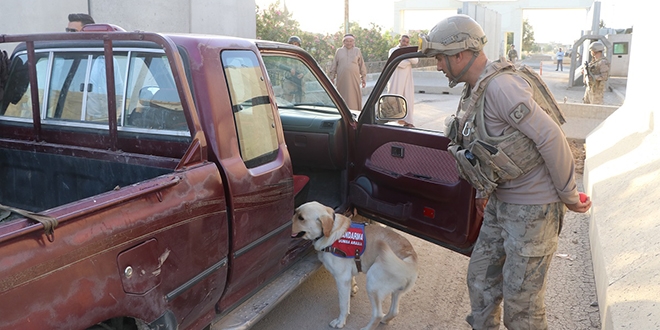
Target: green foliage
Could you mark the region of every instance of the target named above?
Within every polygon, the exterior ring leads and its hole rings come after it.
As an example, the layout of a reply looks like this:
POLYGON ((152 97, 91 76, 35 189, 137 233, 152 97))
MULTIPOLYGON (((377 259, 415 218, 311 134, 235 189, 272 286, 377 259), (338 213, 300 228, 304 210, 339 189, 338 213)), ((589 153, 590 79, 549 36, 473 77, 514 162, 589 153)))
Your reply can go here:
POLYGON ((351 22, 349 25, 349 32, 355 36, 356 40, 356 47, 360 48, 365 61, 365 62, 382 61, 387 59, 389 50, 392 47, 397 43, 389 40, 383 35, 381 27, 371 23, 370 28, 361 28, 358 23, 351 22))
MULTIPOLYGON (((326 69, 333 58, 337 49, 342 47, 342 41, 344 33, 344 28, 343 24, 338 28, 337 32, 330 34, 313 33, 301 30, 297 21, 293 19, 291 13, 282 9, 279 0, 262 10, 258 6, 256 11, 257 39, 286 42, 291 35, 298 35, 302 41, 302 47, 309 53, 326 69)), ((360 27, 356 22, 349 22, 349 31, 356 37, 356 47, 360 48, 366 62, 383 61, 387 60, 389 49, 397 45, 400 35, 395 35, 388 31, 382 31, 381 27, 373 23, 367 28, 360 27)), ((418 34, 425 31, 411 31, 409 34, 411 38, 411 45, 418 45, 418 34)))
POLYGON ((526 51, 529 52, 534 50, 534 46, 535 42, 534 33, 533 27, 529 24, 528 19, 524 19, 523 22, 523 40, 522 51, 526 51))
POLYGON ((286 42, 291 35, 295 35, 299 30, 299 23, 293 19, 290 12, 281 10, 279 0, 269 5, 267 9, 260 11, 258 6, 256 7, 257 15, 256 25, 257 31, 257 36, 259 39, 286 42))

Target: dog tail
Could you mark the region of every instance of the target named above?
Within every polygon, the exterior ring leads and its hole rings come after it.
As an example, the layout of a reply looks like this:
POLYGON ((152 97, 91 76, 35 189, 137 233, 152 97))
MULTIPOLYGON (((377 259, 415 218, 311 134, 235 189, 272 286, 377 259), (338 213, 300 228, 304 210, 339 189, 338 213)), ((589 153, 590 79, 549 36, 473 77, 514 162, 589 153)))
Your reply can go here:
POLYGON ((413 285, 417 277, 418 272, 417 261, 417 256, 415 252, 405 255, 401 258, 395 254, 386 241, 381 240, 376 243, 376 249, 379 250, 377 261, 381 262, 385 266, 384 269, 390 277, 398 278, 405 286, 401 288, 404 292, 409 290, 413 285), (388 271, 390 270, 397 270, 395 271, 388 271))

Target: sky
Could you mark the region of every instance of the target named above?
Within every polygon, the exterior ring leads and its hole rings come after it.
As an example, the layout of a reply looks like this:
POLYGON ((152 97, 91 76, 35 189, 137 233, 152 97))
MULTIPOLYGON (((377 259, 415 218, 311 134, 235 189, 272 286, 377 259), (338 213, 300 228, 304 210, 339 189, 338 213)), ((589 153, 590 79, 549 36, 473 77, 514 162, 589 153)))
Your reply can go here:
MULTIPOLYGON (((586 18, 586 10, 525 10, 522 18, 528 18, 534 30, 535 41, 539 43, 556 42, 570 44, 580 37, 580 31, 584 29, 586 18)), ((285 3, 293 18, 300 23, 301 30, 318 33, 334 33, 340 29, 344 20, 344 0, 328 0, 320 1, 298 0, 280 0, 280 3, 285 3)), ((369 27, 372 22, 386 30, 390 30, 393 25, 393 18, 394 0, 349 0, 349 21, 357 22, 363 27, 369 27)), ((634 10, 645 10, 647 4, 656 1, 628 0, 601 0, 601 17, 608 28, 623 29, 633 26, 635 18, 634 10)), ((415 30, 429 29, 444 17, 454 14, 456 11, 416 11, 407 13, 405 17, 406 29, 415 30)), ((254 0, 261 10, 277 0, 254 0)))

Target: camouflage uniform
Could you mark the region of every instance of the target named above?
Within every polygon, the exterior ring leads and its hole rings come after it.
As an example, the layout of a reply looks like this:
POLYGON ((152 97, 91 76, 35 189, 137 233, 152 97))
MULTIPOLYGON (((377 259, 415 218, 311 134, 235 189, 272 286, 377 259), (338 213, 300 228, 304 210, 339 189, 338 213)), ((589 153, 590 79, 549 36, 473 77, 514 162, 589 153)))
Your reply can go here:
POLYGON ((499 329, 501 316, 501 305, 504 296, 504 325, 510 329, 529 329, 540 330, 547 329, 547 320, 545 314, 544 296, 547 279, 546 275, 553 255, 557 248, 558 236, 565 211, 564 203, 558 202, 542 205, 524 205, 502 202, 493 195, 488 201, 481 230, 470 260, 467 278, 472 311, 466 320, 476 329, 499 329))
POLYGON ((295 64, 286 70, 284 80, 282 84, 283 89, 284 93, 284 98, 288 101, 297 103, 301 103, 303 99, 305 93, 304 72, 299 64, 295 64))
POLYGON ((467 279, 472 309, 467 320, 474 329, 499 329, 502 301, 504 306, 504 325, 511 329, 547 329, 545 313, 544 296, 547 271, 557 244, 559 230, 565 211, 564 203, 570 204, 577 203, 577 186, 575 182, 574 162, 568 145, 559 126, 533 101, 531 88, 519 77, 506 74, 494 78, 485 90, 484 125, 490 136, 494 136, 517 129, 534 141, 544 161, 529 172, 513 179, 499 182, 489 198, 482 227, 470 260, 467 279), (521 106, 525 107, 520 121, 514 120, 512 116, 521 106))
POLYGON ((603 104, 603 100, 605 89, 605 87, 609 74, 610 65, 608 61, 604 56, 599 59, 592 58, 592 60, 588 65, 586 70, 589 74, 585 73, 586 86, 587 85, 583 99, 584 104, 603 104))

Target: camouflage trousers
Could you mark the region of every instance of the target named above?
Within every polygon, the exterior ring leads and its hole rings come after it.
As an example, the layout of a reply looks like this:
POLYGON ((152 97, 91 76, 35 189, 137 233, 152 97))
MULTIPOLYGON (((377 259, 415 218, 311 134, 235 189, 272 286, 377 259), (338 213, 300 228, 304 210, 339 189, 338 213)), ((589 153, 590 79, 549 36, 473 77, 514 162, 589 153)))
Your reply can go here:
POLYGON ((605 89, 605 81, 597 81, 592 84, 587 86, 583 99, 583 104, 603 104, 603 101, 605 89))
POLYGON ((562 202, 540 205, 525 205, 511 204, 500 201, 492 194, 486 207, 482 226, 469 263, 467 281, 471 307, 471 312, 466 319, 473 329, 499 329, 502 315, 502 301, 504 306, 504 324, 508 329, 517 330, 528 329, 541 330, 548 329, 544 303, 547 274, 552 257, 557 248, 558 237, 566 208, 562 202))

